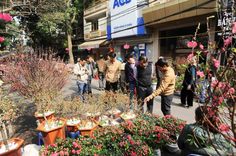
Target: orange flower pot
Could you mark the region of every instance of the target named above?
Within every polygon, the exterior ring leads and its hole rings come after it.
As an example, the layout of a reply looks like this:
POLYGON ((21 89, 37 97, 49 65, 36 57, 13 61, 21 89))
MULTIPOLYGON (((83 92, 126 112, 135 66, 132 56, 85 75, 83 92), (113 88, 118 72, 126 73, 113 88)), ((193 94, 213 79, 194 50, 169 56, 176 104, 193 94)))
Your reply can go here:
POLYGON ((78 127, 80 122, 76 124, 72 124, 68 123, 68 119, 66 123, 67 129, 67 131, 72 132, 77 132, 78 131, 78 127))
MULTIPOLYGON (((8 139, 8 143, 14 142, 18 144, 17 145, 16 148, 10 150, 4 153, 0 154, 0 156, 20 156, 22 155, 21 148, 23 144, 24 140, 17 138, 13 138, 9 140, 8 139)), ((4 144, 3 142, 0 142, 0 146, 1 148, 4 144)))
MULTIPOLYGON (((62 121, 62 125, 59 126, 55 128, 49 129, 51 130, 46 130, 44 126, 45 126, 45 121, 38 126, 37 130, 41 132, 42 132, 44 144, 46 146, 52 144, 54 144, 57 138, 64 139, 65 139, 65 129, 66 121, 63 119, 59 119, 62 121)), ((49 120, 49 122, 53 122, 53 120, 49 120)))
POLYGON ((84 136, 88 136, 92 137, 93 135, 94 129, 95 131, 98 125, 96 122, 95 124, 92 128, 88 129, 81 129, 79 126, 78 128, 80 132, 80 135, 84 136))
MULTIPOLYGON (((35 116, 39 122, 39 123, 43 123, 41 122, 45 121, 43 114, 39 114, 38 112, 35 112, 35 116)), ((54 113, 56 112, 51 112, 47 114, 46 115, 46 119, 49 120, 54 118, 54 113)))

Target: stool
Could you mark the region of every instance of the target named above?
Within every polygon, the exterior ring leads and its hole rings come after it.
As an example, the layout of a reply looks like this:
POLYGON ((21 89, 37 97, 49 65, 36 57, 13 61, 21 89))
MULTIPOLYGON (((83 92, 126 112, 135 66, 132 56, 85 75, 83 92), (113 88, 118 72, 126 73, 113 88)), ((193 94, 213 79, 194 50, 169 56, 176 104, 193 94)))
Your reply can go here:
POLYGON ((78 131, 76 132, 67 132, 68 136, 69 137, 73 139, 75 139, 79 137, 80 136, 80 132, 78 131))

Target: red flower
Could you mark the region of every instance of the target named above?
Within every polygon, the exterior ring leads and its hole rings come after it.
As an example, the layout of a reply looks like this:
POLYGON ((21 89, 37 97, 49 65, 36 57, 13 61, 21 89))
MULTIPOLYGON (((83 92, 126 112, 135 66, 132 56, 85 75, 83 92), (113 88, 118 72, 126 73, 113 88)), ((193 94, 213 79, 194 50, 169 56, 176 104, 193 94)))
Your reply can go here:
POLYGON ((223 132, 226 132, 230 130, 230 127, 229 126, 225 124, 221 124, 219 127, 219 130, 223 132))
POLYGON ((131 156, 137 156, 136 152, 132 151, 130 155, 131 156))
POLYGON ((5 38, 4 37, 0 37, 0 43, 4 42, 5 38))

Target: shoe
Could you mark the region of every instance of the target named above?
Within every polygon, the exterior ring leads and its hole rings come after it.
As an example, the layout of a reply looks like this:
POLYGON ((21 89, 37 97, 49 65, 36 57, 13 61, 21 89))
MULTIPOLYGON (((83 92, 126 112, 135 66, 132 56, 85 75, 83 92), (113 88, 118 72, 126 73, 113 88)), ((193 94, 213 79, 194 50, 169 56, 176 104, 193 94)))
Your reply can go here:
POLYGON ((189 108, 189 107, 186 103, 184 106, 185 108, 189 108))

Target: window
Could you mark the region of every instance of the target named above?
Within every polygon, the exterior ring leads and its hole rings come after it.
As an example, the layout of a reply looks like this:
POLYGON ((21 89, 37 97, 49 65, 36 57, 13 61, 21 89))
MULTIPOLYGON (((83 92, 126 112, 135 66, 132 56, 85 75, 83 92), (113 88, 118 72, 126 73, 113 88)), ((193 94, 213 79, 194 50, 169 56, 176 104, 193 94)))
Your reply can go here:
POLYGON ((94 31, 98 30, 98 21, 93 21, 92 24, 92 31, 94 31))

